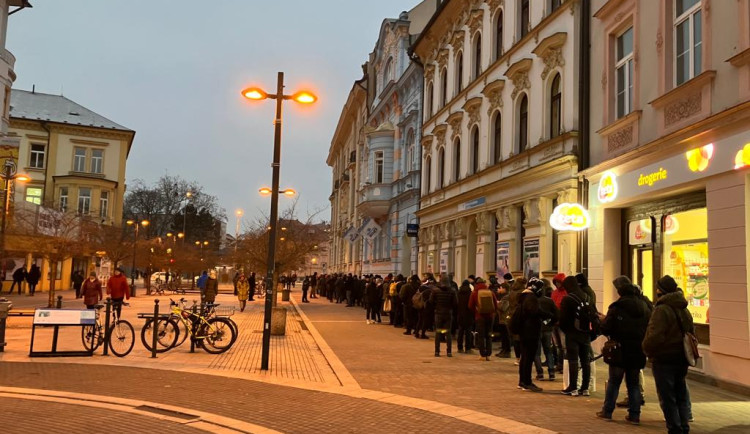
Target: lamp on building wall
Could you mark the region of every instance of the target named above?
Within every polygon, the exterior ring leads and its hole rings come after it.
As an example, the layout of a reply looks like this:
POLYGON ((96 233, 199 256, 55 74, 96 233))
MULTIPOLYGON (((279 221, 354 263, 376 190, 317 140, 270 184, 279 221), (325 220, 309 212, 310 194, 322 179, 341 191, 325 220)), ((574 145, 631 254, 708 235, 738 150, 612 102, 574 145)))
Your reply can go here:
POLYGON ((6 159, 3 169, 0 175, 4 181, 4 200, 2 218, 0 229, 2 231, 2 235, 0 238, 0 253, 4 253, 5 249, 5 236, 7 227, 7 215, 10 210, 10 191, 13 181, 26 182, 31 179, 25 174, 18 174, 16 164, 13 159, 6 159))
POLYGON ((271 98, 276 100, 276 110, 274 124, 274 150, 272 168, 271 206, 269 223, 270 227, 266 283, 266 290, 262 347, 261 362, 261 370, 268 370, 271 332, 271 317, 274 298, 273 280, 275 268, 276 229, 278 222, 278 205, 280 166, 281 142, 282 112, 282 102, 290 99, 302 104, 310 104, 317 101, 317 97, 309 91, 298 92, 292 95, 284 95, 284 72, 278 72, 277 79, 277 89, 276 94, 270 94, 256 87, 244 89, 241 93, 245 98, 255 101, 271 98))

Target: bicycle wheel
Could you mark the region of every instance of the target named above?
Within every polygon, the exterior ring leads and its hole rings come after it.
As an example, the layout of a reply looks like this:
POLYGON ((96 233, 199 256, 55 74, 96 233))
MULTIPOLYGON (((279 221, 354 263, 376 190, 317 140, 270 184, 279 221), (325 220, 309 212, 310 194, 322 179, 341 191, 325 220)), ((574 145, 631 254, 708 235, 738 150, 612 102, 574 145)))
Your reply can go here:
POLYGON ((183 344, 186 340, 190 333, 186 324, 184 321, 178 319, 176 320, 172 319, 178 324, 178 337, 176 341, 175 346, 179 346, 183 344))
POLYGON ((135 334, 134 329, 128 321, 124 320, 118 320, 110 329, 110 338, 109 343, 112 353, 119 357, 123 357, 130 353, 133 348, 135 339, 135 334))
POLYGON ((101 335, 101 331, 97 325, 91 325, 82 327, 82 341, 84 348, 88 351, 95 351, 101 344, 103 339, 101 335))
POLYGON ((205 338, 202 341, 202 348, 207 352, 213 354, 219 354, 229 350, 234 343, 237 337, 237 333, 228 319, 219 317, 209 319, 204 327, 205 338))
MULTIPOLYGON (((165 352, 174 347, 177 341, 179 333, 179 329, 176 323, 170 319, 161 319, 157 321, 157 345, 156 352, 159 353, 165 352)), ((144 346, 149 352, 152 351, 153 334, 153 319, 148 319, 141 330, 141 339, 144 346)))

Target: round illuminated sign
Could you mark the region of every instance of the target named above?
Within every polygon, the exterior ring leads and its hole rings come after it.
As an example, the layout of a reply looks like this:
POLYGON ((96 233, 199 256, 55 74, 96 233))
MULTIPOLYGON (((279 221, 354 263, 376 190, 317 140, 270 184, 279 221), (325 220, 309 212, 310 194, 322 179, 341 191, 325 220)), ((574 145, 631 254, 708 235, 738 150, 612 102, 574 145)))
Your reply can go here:
POLYGON ((707 169, 714 153, 714 144, 708 144, 699 148, 693 149, 686 152, 686 157, 688 161, 688 167, 693 172, 702 172, 707 169))
POLYGON ((616 199, 618 191, 618 187, 617 183, 616 176, 613 172, 605 172, 601 179, 599 183, 598 192, 598 198, 601 203, 607 203, 612 202, 616 199))
POLYGON ((734 169, 740 169, 745 167, 750 166, 750 143, 748 143, 739 151, 737 153, 735 157, 735 164, 734 169))
POLYGON ((587 210, 577 203, 562 203, 555 208, 550 218, 550 225, 555 229, 561 231, 578 231, 586 229, 590 226, 590 218, 587 210))

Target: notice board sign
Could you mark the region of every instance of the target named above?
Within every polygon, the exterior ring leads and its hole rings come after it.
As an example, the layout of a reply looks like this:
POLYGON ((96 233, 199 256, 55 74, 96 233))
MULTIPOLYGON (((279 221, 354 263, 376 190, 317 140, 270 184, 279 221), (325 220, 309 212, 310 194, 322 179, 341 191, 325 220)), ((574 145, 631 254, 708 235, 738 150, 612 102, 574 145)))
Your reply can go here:
POLYGON ((91 325, 95 324, 95 319, 96 312, 92 309, 36 309, 34 316, 33 325, 40 325, 49 326, 56 325, 91 325))

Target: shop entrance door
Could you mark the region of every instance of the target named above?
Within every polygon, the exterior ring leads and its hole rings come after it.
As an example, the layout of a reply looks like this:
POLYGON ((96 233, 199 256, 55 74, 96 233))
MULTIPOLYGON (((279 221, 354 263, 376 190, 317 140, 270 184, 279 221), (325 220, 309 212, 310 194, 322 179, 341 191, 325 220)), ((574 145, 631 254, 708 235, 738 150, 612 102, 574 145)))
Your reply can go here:
POLYGON ((646 247, 633 247, 631 256, 632 260, 632 273, 631 280, 641 288, 643 294, 651 300, 653 300, 653 250, 651 246, 646 247))

